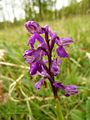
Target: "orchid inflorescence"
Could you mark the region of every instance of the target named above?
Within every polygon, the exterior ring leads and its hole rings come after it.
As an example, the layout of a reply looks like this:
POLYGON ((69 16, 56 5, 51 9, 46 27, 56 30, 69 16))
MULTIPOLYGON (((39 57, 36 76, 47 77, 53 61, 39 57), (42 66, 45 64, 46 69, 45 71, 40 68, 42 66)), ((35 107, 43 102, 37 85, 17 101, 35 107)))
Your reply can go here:
POLYGON ((48 79, 49 80, 52 87, 53 93, 56 99, 58 96, 57 92, 59 88, 60 89, 64 91, 64 95, 67 96, 73 95, 77 93, 78 93, 76 85, 65 85, 60 82, 56 82, 54 78, 56 76, 60 73, 60 67, 62 60, 62 58, 68 58, 69 56, 65 49, 65 47, 72 43, 73 42, 71 38, 61 38, 58 36, 57 36, 56 32, 53 32, 51 31, 49 26, 47 25, 43 27, 40 26, 37 22, 33 21, 29 21, 25 23, 25 26, 29 33, 31 34, 29 39, 28 44, 30 47, 30 49, 25 51, 24 55, 23 55, 26 60, 26 61, 30 66, 30 72, 29 72, 31 76, 36 75, 40 75, 42 77, 35 85, 36 89, 40 89, 41 85, 46 83, 46 79, 48 79), (52 57, 52 53, 54 49, 55 50, 57 54, 57 57, 52 57), (39 43, 39 44, 36 49, 35 46, 35 45, 36 39, 39 43), (58 46, 56 47, 55 48, 55 43, 58 46), (48 57, 45 57, 46 56, 48 57), (46 58, 48 59, 45 59, 46 58))

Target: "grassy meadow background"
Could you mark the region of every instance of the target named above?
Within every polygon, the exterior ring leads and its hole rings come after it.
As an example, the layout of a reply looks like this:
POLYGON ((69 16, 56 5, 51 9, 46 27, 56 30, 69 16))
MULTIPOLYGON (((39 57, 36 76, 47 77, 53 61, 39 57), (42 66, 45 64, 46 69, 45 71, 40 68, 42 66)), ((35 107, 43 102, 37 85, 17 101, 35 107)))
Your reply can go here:
MULTIPOLYGON (((34 86, 35 84, 40 78, 36 76, 32 78, 29 75, 28 70, 29 72, 29 67, 25 62, 23 55, 24 51, 28 48, 27 43, 29 36, 25 28, 24 23, 20 25, 14 25, 8 26, 7 24, 1 29, 0 30, 0 120, 31 120, 31 115, 33 119, 34 120, 56 120, 55 106, 52 92, 49 83, 46 89, 43 85, 39 91, 37 91, 34 86)), ((66 97, 59 91, 59 95, 61 96, 61 100, 62 110, 65 117, 65 120, 90 120, 90 15, 84 15, 82 16, 78 16, 66 18, 67 19, 63 18, 59 20, 47 21, 43 22, 39 22, 41 26, 42 25, 49 24, 52 29, 53 30, 57 32, 59 36, 64 37, 72 37, 74 42, 71 46, 67 48, 68 54, 69 52, 70 59, 64 59, 61 66, 61 74, 56 77, 56 81, 61 81, 65 84, 77 84, 79 93, 78 94, 74 96, 66 97)))

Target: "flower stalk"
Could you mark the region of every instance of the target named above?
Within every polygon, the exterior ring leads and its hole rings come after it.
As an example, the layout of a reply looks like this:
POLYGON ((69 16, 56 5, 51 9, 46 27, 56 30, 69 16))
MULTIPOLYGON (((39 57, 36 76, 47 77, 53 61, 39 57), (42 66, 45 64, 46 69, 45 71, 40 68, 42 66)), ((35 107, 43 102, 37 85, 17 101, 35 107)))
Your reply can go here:
POLYGON ((64 120, 63 114, 61 108, 60 101, 57 97, 55 100, 56 104, 56 108, 57 120, 64 120))

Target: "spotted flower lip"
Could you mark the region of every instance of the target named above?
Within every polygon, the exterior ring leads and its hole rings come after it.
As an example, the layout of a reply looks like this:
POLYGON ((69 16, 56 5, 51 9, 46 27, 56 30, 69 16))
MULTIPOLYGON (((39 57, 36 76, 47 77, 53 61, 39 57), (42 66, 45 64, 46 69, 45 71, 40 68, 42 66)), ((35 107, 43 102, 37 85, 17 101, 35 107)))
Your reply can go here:
POLYGON ((41 34, 39 33, 42 33, 42 28, 41 27, 37 22, 33 21, 29 21, 25 23, 25 26, 28 31, 28 32, 32 33, 32 34, 37 32, 37 33, 41 34))
POLYGON ((61 58, 68 58, 69 56, 66 50, 65 49, 66 46, 70 45, 73 41, 71 38, 60 38, 57 34, 57 33, 52 31, 48 25, 47 25, 43 27, 39 25, 36 21, 29 21, 25 23, 25 26, 29 33, 31 33, 30 36, 28 43, 30 49, 25 51, 25 54, 24 52, 23 56, 26 60, 30 67, 29 73, 31 76, 38 75, 42 78, 35 84, 35 87, 38 91, 41 87, 41 84, 42 86, 44 82, 45 84, 45 80, 48 79, 51 85, 55 99, 56 98, 58 97, 58 93, 57 93, 59 89, 63 90, 64 91, 64 95, 67 96, 67 97, 75 94, 78 93, 76 85, 65 85, 61 82, 56 82, 54 78, 55 78, 55 76, 59 75, 60 71, 61 71, 60 66, 62 62, 63 59, 61 58), (57 58, 55 55, 56 54, 53 54, 51 53, 55 50, 58 56, 57 58), (38 44, 34 44, 37 42, 38 40, 38 44), (53 55, 56 57, 54 59, 53 55), (54 46, 56 45, 57 47, 54 46))

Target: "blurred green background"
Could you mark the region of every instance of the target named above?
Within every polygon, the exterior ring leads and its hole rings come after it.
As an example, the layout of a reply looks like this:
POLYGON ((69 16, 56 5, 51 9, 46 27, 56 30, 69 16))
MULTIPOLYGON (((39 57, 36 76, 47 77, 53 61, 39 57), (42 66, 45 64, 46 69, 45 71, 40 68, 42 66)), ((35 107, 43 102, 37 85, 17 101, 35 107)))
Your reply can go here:
POLYGON ((43 85, 39 91, 36 90, 34 86, 36 82, 40 79, 38 76, 31 78, 28 73, 29 67, 25 62, 23 55, 24 51, 28 48, 27 43, 29 36, 24 26, 25 21, 29 20, 33 20, 38 21, 40 25, 46 25, 46 24, 50 25, 51 29, 57 32, 59 36, 64 37, 72 37, 74 42, 71 46, 67 48, 70 58, 69 60, 65 59, 61 66, 61 74, 56 77, 56 81, 61 81, 65 84, 75 84, 78 86, 79 94, 74 96, 68 97, 63 96, 60 92, 62 109, 64 115, 66 120, 90 120, 90 0, 79 0, 81 1, 73 0, 19 0, 21 1, 15 0, 0 0, 0 120, 51 120, 56 120, 55 105, 52 93, 49 82, 46 89, 43 85), (31 118, 32 115, 32 119, 31 118))

